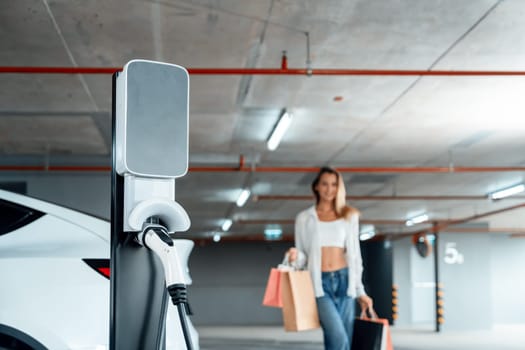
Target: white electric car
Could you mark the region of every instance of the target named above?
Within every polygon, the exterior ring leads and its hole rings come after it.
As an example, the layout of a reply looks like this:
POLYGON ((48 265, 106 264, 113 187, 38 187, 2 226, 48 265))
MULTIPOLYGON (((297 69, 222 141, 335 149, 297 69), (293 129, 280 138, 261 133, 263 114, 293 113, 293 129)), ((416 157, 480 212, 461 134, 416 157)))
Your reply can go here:
MULTIPOLYGON (((69 209, 25 196, 0 190, 0 349, 35 350, 47 349, 100 350, 109 348, 110 284, 109 278, 110 238, 110 223, 106 221, 69 209)), ((166 349, 180 350, 186 348, 176 308, 170 303, 167 319, 166 349)), ((187 261, 194 242, 187 240, 175 240, 183 268, 187 272, 187 261)), ((198 349, 198 334, 188 318, 188 323, 194 348, 198 349)), ((187 273, 185 282, 190 285, 191 279, 187 273)))

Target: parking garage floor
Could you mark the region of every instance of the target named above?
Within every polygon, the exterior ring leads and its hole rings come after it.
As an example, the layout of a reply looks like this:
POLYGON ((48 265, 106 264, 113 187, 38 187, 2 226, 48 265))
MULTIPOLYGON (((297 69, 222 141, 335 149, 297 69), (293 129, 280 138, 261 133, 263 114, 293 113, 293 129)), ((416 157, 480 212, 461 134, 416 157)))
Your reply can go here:
MULTIPOLYGON (((491 331, 446 331, 437 333, 428 328, 411 329, 396 327, 391 328, 394 350, 525 350, 525 325, 506 325, 504 326, 495 326, 491 331)), ((308 331, 293 333, 286 332, 280 327, 196 327, 200 335, 201 350, 263 350, 283 349, 292 350, 323 350, 321 330, 308 331)))

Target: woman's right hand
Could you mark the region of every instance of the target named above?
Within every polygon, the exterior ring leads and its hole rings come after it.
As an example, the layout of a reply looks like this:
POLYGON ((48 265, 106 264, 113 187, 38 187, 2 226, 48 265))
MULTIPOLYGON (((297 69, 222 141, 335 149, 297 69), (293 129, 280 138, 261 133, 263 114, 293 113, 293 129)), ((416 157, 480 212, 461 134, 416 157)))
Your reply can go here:
POLYGON ((297 258, 297 248, 293 247, 287 251, 288 260, 290 263, 294 262, 297 258))

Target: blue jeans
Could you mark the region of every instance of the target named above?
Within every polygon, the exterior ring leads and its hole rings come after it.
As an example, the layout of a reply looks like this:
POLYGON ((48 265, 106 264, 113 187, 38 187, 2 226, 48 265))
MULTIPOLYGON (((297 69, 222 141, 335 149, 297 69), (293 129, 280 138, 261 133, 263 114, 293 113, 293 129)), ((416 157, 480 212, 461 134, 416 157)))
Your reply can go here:
POLYGON ((348 280, 348 268, 344 268, 333 272, 322 272, 322 284, 324 292, 324 296, 316 298, 319 317, 323 333, 325 350, 349 350, 352 342, 353 328, 355 313, 355 303, 352 297, 347 296, 348 280))

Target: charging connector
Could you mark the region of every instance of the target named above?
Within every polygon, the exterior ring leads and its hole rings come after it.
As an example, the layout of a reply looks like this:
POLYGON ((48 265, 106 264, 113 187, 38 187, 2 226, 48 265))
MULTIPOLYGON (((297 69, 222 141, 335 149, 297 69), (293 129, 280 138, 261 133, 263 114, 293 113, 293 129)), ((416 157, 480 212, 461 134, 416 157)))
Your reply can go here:
POLYGON ((160 259, 164 268, 167 290, 173 303, 177 308, 181 325, 187 348, 189 350, 193 350, 187 319, 187 314, 189 314, 189 308, 187 298, 187 289, 185 283, 177 250, 165 227, 155 224, 146 224, 142 231, 137 236, 139 243, 151 249, 160 259))

